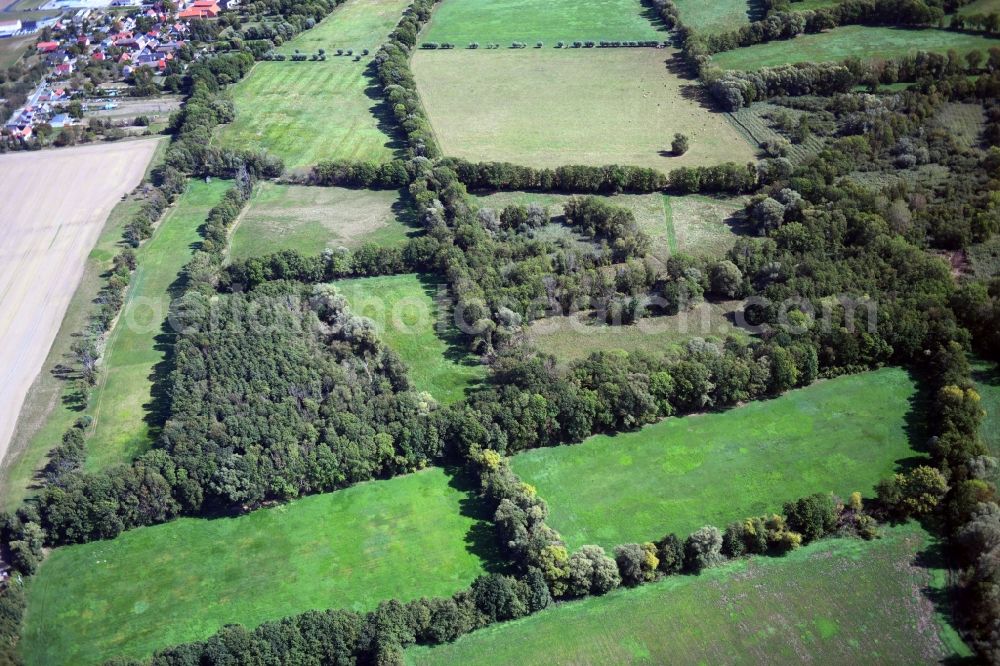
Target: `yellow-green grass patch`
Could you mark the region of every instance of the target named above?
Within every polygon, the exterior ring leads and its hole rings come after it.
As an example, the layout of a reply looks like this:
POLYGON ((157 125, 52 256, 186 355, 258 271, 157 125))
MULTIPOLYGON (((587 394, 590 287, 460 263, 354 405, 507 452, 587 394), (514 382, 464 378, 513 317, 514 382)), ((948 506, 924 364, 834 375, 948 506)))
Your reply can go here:
POLYGON ((724 339, 728 336, 746 337, 746 333, 733 325, 731 318, 741 305, 741 301, 726 301, 714 303, 701 303, 678 315, 646 317, 634 324, 614 326, 603 323, 594 313, 589 311, 558 317, 549 317, 535 321, 528 328, 529 341, 541 351, 553 355, 561 362, 566 363, 585 358, 593 353, 615 351, 658 353, 674 350, 693 338, 713 338, 724 339))
POLYGON ((975 387, 981 398, 981 406, 986 413, 979 432, 993 456, 1000 456, 1000 370, 995 363, 977 359, 972 362, 972 376, 975 383, 975 387))
POLYGON ((695 576, 675 576, 639 588, 618 590, 608 595, 559 605, 524 619, 487 628, 434 648, 416 647, 406 651, 406 662, 412 664, 618 664, 635 663, 688 664, 790 663, 840 664, 882 662, 917 664, 947 662, 949 657, 967 658, 971 654, 934 600, 941 598, 946 571, 926 562, 935 551, 933 538, 914 523, 886 529, 882 539, 868 542, 845 538, 819 541, 780 558, 756 558, 734 562, 695 576))
POLYGON ((1000 274, 1000 235, 995 235, 983 242, 972 245, 967 252, 968 258, 976 277, 985 280, 1000 274))
POLYGON ((651 7, 637 0, 548 0, 541 2, 534 0, 444 0, 435 10, 431 20, 420 36, 420 42, 451 42, 461 49, 472 42, 497 43, 507 47, 516 40, 533 46, 541 40, 545 47, 553 47, 559 42, 615 40, 632 41, 664 41, 669 37, 659 17, 651 7))
POLYGON ((687 27, 699 33, 720 33, 736 30, 750 22, 751 18, 751 0, 674 0, 682 22, 687 27))
POLYGON ((801 35, 791 40, 779 40, 719 53, 713 56, 713 63, 724 69, 752 70, 802 62, 823 62, 840 61, 853 57, 865 60, 876 58, 896 58, 921 51, 944 52, 954 50, 961 55, 973 50, 987 51, 991 47, 1000 46, 1000 40, 975 34, 935 29, 908 29, 851 25, 819 33, 801 35))
POLYGON ((695 100, 700 94, 696 83, 679 78, 666 67, 675 51, 668 49, 558 49, 417 51, 412 64, 419 91, 444 154, 476 161, 505 161, 537 167, 555 167, 568 164, 598 165, 621 164, 650 167, 666 171, 676 167, 752 161, 756 152, 724 118, 695 100), (670 141, 678 131, 690 137, 690 151, 677 158, 670 153, 670 141))
MULTIPOLYGON (((744 205, 744 199, 737 197, 712 197, 693 195, 680 197, 657 194, 642 195, 618 195, 601 198, 609 203, 627 208, 632 211, 638 225, 651 239, 650 255, 662 263, 671 255, 681 253, 704 258, 721 258, 735 244, 736 234, 742 225, 738 215, 744 205)), ((572 195, 524 192, 498 192, 477 197, 481 205, 499 210, 508 205, 526 205, 534 203, 549 207, 551 216, 557 221, 563 214, 563 206, 572 195)))
POLYGON ((449 404, 463 398, 466 389, 480 382, 485 376, 485 367, 458 346, 449 311, 438 302, 439 292, 446 293, 443 284, 413 274, 403 275, 352 279, 335 282, 336 289, 347 299, 353 313, 372 320, 383 342, 396 352, 409 368, 409 375, 415 391, 428 391, 439 403, 449 404))
POLYGON ((974 1, 959 8, 957 14, 968 15, 986 14, 995 13, 1000 13, 1000 0, 972 0, 974 1))
POLYGON ((331 57, 321 62, 266 61, 257 63, 249 74, 232 88, 236 111, 235 121, 221 128, 217 138, 223 146, 234 148, 256 147, 265 149, 283 159, 287 168, 306 167, 325 160, 339 159, 386 162, 396 156, 396 144, 387 132, 393 119, 386 117, 375 79, 368 75, 365 62, 355 62, 349 57, 331 57))
POLYGON ((337 48, 353 49, 357 55, 361 55, 361 50, 367 48, 372 56, 379 46, 384 43, 400 19, 404 10, 409 3, 405 0, 348 0, 311 29, 304 31, 278 49, 281 53, 290 54, 296 49, 309 55, 321 48, 325 49, 328 57, 333 57, 337 48))
POLYGON ((152 424, 161 419, 154 395, 154 383, 162 380, 173 336, 163 329, 183 269, 201 238, 198 231, 212 207, 218 203, 231 184, 222 180, 210 182, 192 180, 183 194, 164 216, 151 237, 137 252, 137 267, 132 277, 122 312, 108 338, 97 386, 87 412, 93 419, 87 442, 87 465, 91 470, 130 460, 147 449, 152 444, 152 424))
POLYGON ((935 121, 943 128, 947 129, 960 145, 971 147, 980 143, 986 119, 982 104, 946 102, 941 107, 935 116, 935 121))
POLYGON ((534 450, 512 458, 513 470, 526 482, 535 486, 550 508, 549 524, 573 547, 593 543, 609 548, 621 543, 654 540, 672 531, 683 537, 707 523, 723 528, 731 521, 780 510, 784 502, 818 492, 834 492, 843 497, 856 490, 870 497, 877 482, 897 470, 902 462, 924 458, 911 447, 922 439, 910 432, 917 389, 914 379, 901 369, 892 368, 820 382, 778 397, 722 412, 667 419, 637 431, 613 436, 595 436, 578 445, 534 450))
POLYGON ((664 204, 667 215, 671 254, 681 253, 708 259, 720 259, 735 245, 738 232, 744 224, 738 215, 745 205, 743 198, 733 197, 710 197, 695 195, 680 197, 664 195, 664 204))
POLYGON ((28 666, 89 666, 118 655, 147 659, 154 650, 182 642, 205 639, 226 624, 239 623, 250 626, 315 609, 343 608, 370 611, 381 600, 448 595, 468 585, 486 566, 475 546, 477 531, 489 528, 470 512, 476 501, 457 487, 442 470, 436 468, 389 480, 371 482, 233 518, 200 519, 185 518, 163 525, 132 530, 115 539, 55 549, 28 585, 28 608, 19 650, 28 666))
POLYGON ((400 245, 420 231, 412 222, 409 208, 405 204, 399 191, 356 190, 330 187, 315 187, 262 183, 255 190, 252 200, 232 235, 229 252, 234 260, 285 250, 295 250, 306 255, 320 254, 324 249, 341 247, 354 248, 364 243, 373 242, 383 246, 400 245))

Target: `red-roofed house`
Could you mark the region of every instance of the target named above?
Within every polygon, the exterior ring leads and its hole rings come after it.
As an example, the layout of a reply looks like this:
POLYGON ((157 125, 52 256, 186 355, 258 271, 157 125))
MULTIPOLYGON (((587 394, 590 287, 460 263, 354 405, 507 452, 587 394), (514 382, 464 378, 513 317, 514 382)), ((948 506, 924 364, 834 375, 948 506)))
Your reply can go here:
POLYGON ((217 17, 221 10, 215 0, 196 0, 191 6, 178 14, 179 18, 185 19, 200 18, 212 18, 217 17))
POLYGON ((54 70, 57 75, 70 75, 73 71, 73 62, 68 62, 57 65, 54 70))
POLYGON ((59 49, 59 43, 54 41, 50 41, 46 42, 39 42, 36 46, 37 51, 41 53, 49 53, 54 52, 59 49))

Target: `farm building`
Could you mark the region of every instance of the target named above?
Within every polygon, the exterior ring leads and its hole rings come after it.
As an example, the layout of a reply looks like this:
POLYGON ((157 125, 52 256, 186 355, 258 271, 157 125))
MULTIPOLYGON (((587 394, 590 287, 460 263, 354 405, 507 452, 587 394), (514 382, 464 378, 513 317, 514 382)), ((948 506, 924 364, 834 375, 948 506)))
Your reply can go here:
POLYGON ((0 38, 13 36, 22 30, 22 25, 20 20, 14 20, 12 21, 0 21, 0 38))

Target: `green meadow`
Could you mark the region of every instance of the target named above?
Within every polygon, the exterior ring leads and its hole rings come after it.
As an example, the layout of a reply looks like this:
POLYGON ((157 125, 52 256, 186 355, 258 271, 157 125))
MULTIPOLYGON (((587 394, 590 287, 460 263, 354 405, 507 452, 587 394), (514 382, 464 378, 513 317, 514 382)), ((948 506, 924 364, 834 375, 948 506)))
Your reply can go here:
POLYGON ((596 352, 624 351, 629 353, 640 352, 659 355, 670 350, 683 353, 682 346, 693 338, 715 338, 721 341, 730 336, 746 338, 746 332, 732 324, 733 313, 741 309, 742 301, 702 302, 679 314, 644 317, 634 324, 613 326, 607 324, 591 310, 570 315, 542 318, 531 323, 527 331, 530 342, 541 351, 555 356, 558 361, 565 363, 583 359, 596 352))
POLYGON ((377 190, 356 190, 332 187, 314 187, 278 184, 266 182, 257 186, 250 202, 232 235, 229 248, 231 259, 242 259, 284 250, 295 250, 305 255, 315 255, 327 248, 345 247, 353 248, 372 241, 382 246, 400 245, 420 231, 410 218, 412 214, 404 203, 400 192, 377 190))
POLYGON ((561 604, 521 620, 492 626, 440 646, 411 648, 406 654, 406 663, 432 665, 494 663, 527 665, 656 663, 663 664, 758 664, 945 663, 967 657, 971 654, 932 599, 938 596, 947 572, 926 564, 926 554, 932 552, 934 542, 926 532, 913 523, 886 529, 880 540, 833 539, 816 542, 780 558, 757 558, 734 562, 695 576, 675 576, 634 589, 621 589, 604 596, 561 604))
POLYGON ((672 531, 682 537, 707 523, 723 528, 731 521, 779 510, 784 502, 817 492, 834 492, 845 497, 855 489, 870 497, 877 482, 897 469, 901 462, 921 456, 913 449, 907 421, 918 392, 914 379, 901 369, 890 368, 864 374, 823 381, 778 397, 722 412, 670 418, 631 433, 592 437, 580 444, 529 451, 512 458, 513 469, 525 482, 535 485, 550 507, 549 522, 573 548, 590 542, 609 548, 622 543, 655 540, 672 531))
POLYGON ((587 0, 581 3, 570 0, 547 0, 543 3, 532 0, 509 0, 502 2, 487 0, 443 0, 435 10, 431 20, 420 35, 419 42, 451 42, 461 49, 471 42, 497 43, 508 47, 512 41, 527 42, 533 47, 537 41, 542 41, 546 47, 553 47, 559 42, 614 40, 667 40, 669 36, 657 15, 639 0, 587 0))
POLYGON ((88 440, 87 467, 94 469, 129 460, 146 450, 151 443, 151 428, 147 416, 155 416, 153 389, 155 376, 162 373, 172 340, 162 329, 182 270, 190 259, 201 237, 198 231, 211 209, 221 198, 231 184, 223 180, 205 181, 190 180, 187 189, 163 218, 150 238, 136 252, 137 263, 120 317, 108 338, 102 371, 87 413, 94 418, 88 440))
POLYGON ((981 14, 1000 13, 1000 0, 973 0, 973 1, 959 8, 956 13, 966 15, 974 15, 981 14))
MULTIPOLYGON (((734 245, 740 224, 737 214, 744 207, 743 199, 738 197, 711 197, 698 195, 678 196, 656 194, 636 195, 623 194, 614 196, 602 197, 606 202, 631 209, 639 228, 651 238, 650 255, 662 263, 670 256, 681 253, 708 258, 722 257, 734 245)), ((526 192, 498 192, 477 197, 480 205, 498 210, 510 205, 527 205, 533 203, 548 207, 550 215, 557 223, 563 214, 563 206, 572 195, 526 192)))
POLYGON ((485 366, 453 344, 448 333, 452 328, 436 302, 437 286, 435 282, 422 280, 417 274, 402 275, 342 280, 334 283, 339 292, 346 297, 354 313, 372 320, 382 340, 401 357, 408 367, 411 381, 416 390, 429 392, 439 403, 450 404, 464 397, 465 389, 481 381, 486 376, 485 366))
POLYGON ((724 69, 751 70, 801 62, 822 62, 839 61, 854 57, 864 59, 901 57, 918 51, 945 52, 952 49, 961 54, 977 49, 985 52, 992 47, 1000 46, 1000 40, 979 35, 934 29, 906 29, 887 27, 873 27, 852 25, 814 34, 801 35, 791 40, 780 40, 732 50, 712 56, 713 63, 724 69))
POLYGON ((308 54, 315 52, 320 48, 324 48, 331 57, 337 48, 352 49, 358 54, 367 47, 371 54, 383 43, 401 18, 403 12, 409 4, 406 0, 347 0, 331 14, 312 28, 301 33, 281 46, 278 51, 290 55, 295 49, 308 54))
POLYGON ((324 160, 339 159, 386 162, 395 156, 394 144, 378 117, 380 101, 367 90, 376 83, 366 73, 366 65, 347 58, 331 58, 324 62, 258 62, 249 75, 231 88, 236 108, 236 120, 221 129, 217 139, 225 146, 234 148, 252 146, 263 148, 283 159, 287 168, 307 167, 324 160))
POLYGON ((977 391, 981 397, 981 405, 986 414, 980 428, 980 434, 989 448, 993 456, 1000 456, 1000 371, 996 364, 975 359, 972 363, 972 376, 977 391))
POLYGON ((92 665, 118 655, 147 659, 159 647, 206 638, 229 622, 250 626, 313 609, 344 608, 367 611, 386 598, 408 600, 424 596, 448 595, 470 584, 485 568, 477 552, 477 531, 488 528, 463 508, 470 500, 441 469, 434 468, 386 481, 374 481, 233 518, 202 519, 184 518, 167 524, 132 530, 112 540, 59 548, 52 553, 28 586, 29 607, 19 649, 27 666, 92 665))
POLYGON ((714 165, 730 161, 743 163, 754 160, 758 150, 741 136, 725 116, 700 103, 697 83, 676 75, 667 65, 676 52, 671 49, 633 48, 583 49, 493 49, 417 50, 411 64, 422 101, 444 155, 476 161, 504 161, 536 167, 553 168, 569 164, 595 165, 624 164, 668 171, 678 167, 714 165), (690 150, 679 157, 670 153, 670 142, 676 132, 689 136, 690 150))
POLYGON ((371 61, 377 48, 388 36, 400 19, 407 2, 403 0, 348 0, 313 28, 302 33, 282 46, 280 52, 291 53, 297 49, 304 53, 315 53, 320 47, 326 50, 328 60, 313 62, 258 62, 250 73, 232 88, 237 118, 219 132, 218 139, 225 146, 237 148, 252 146, 263 148, 282 158, 288 168, 306 167, 328 159, 390 161, 396 154, 396 143, 389 128, 395 121, 390 117, 385 118, 377 82, 370 73, 371 61), (356 63, 351 56, 335 56, 336 48, 353 49, 358 56, 365 47, 371 52, 356 63))
MULTIPOLYGON (((751 0, 714 0, 710 2, 703 0, 674 0, 683 23, 687 27, 701 33, 716 33, 727 32, 738 29, 750 22, 751 10, 751 0)), ((793 4, 793 9, 798 4, 793 4)))

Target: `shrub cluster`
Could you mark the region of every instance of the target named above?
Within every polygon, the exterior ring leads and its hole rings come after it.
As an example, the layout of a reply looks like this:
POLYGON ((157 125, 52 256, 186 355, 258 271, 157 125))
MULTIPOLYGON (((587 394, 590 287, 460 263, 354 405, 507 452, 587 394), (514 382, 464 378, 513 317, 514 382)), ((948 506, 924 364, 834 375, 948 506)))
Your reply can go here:
POLYGON ((313 185, 346 187, 372 189, 399 189, 407 186, 411 182, 416 169, 414 163, 401 160, 394 160, 386 163, 368 162, 353 162, 345 160, 332 160, 322 162, 312 167, 307 182, 313 185))

